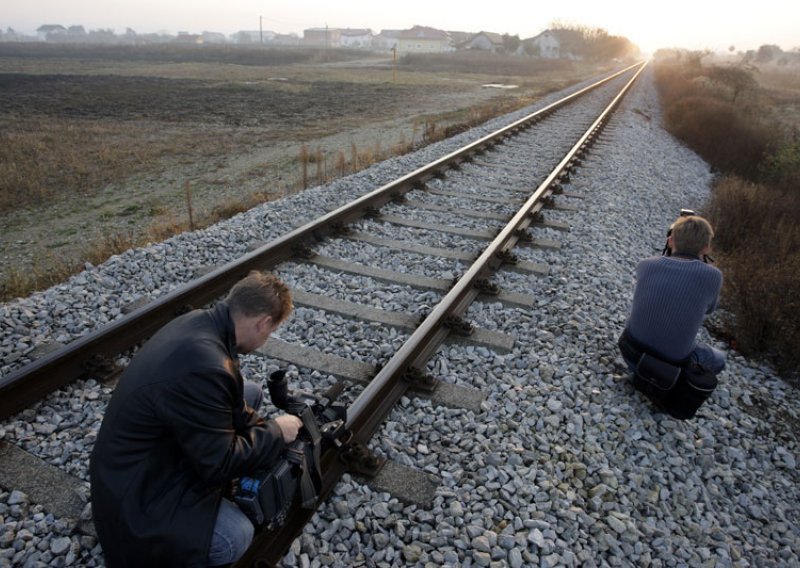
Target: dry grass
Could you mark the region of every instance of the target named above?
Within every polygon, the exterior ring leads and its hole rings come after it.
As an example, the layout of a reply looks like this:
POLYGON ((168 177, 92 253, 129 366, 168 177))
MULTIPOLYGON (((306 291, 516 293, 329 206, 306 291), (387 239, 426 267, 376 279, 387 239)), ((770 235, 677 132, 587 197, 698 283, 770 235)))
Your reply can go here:
POLYGON ((731 102, 702 96, 693 96, 680 98, 667 106, 665 116, 669 131, 682 140, 707 161, 721 171, 732 172, 752 180, 758 179, 760 167, 773 141, 772 131, 763 124, 749 119, 731 102))
MULTIPOLYGON (((78 194, 105 183, 129 176, 138 166, 163 156, 185 154, 192 145, 187 138, 181 142, 141 145, 120 141, 131 132, 114 125, 98 125, 96 129, 88 133, 67 121, 37 121, 28 138, 21 136, 17 125, 16 151, 20 152, 18 159, 3 160, 3 164, 17 165, 18 171, 7 170, 9 197, 3 204, 9 208, 46 199, 66 190, 78 194), (45 151, 23 158, 25 149, 30 150, 43 130, 53 145, 45 151), (84 177, 47 176, 47 171, 73 171, 85 172, 84 177), (121 138, 118 145, 108 146, 109 136, 121 138), (27 188, 16 185, 24 177, 30 177, 27 188), (136 147, 139 153, 129 151, 136 147)), ((205 227, 279 196, 262 192, 228 199, 205 212, 194 211, 192 186, 187 180, 183 187, 185 210, 181 215, 153 202, 150 212, 159 217, 143 232, 109 232, 87 242, 82 250, 72 257, 49 253, 36 260, 34 269, 11 269, 0 286, 0 300, 12 299, 60 282, 83 269, 86 262, 97 264, 132 247, 167 238, 184 231, 205 227)), ((370 146, 359 148, 355 143, 351 143, 349 163, 343 150, 339 150, 333 158, 327 156, 319 146, 311 150, 306 144, 301 145, 298 161, 298 179, 292 185, 297 189, 307 188, 310 183, 323 184, 335 178, 359 171, 392 156, 405 154, 427 144, 441 140, 531 103, 527 98, 507 97, 469 108, 420 119, 414 128, 413 139, 409 142, 401 132, 398 142, 385 147, 379 138, 370 146), (310 165, 314 166, 314 177, 310 177, 310 165)), ((0 148, 1 156, 11 156, 8 144, 0 148)))
POLYGON ((535 75, 553 71, 564 72, 573 68, 574 64, 568 60, 545 59, 522 57, 476 51, 444 53, 407 54, 400 58, 400 67, 418 71, 435 72, 445 71, 475 74, 520 76, 535 75))
POLYGON ((323 184, 337 178, 359 171, 388 158, 405 154, 415 150, 424 145, 443 140, 483 123, 490 119, 519 109, 531 103, 533 99, 522 97, 508 97, 494 100, 484 104, 421 118, 415 121, 411 141, 401 130, 398 141, 384 149, 381 139, 376 139, 372 147, 360 148, 355 143, 351 143, 349 161, 343 149, 338 149, 332 157, 327 156, 321 148, 316 147, 312 153, 306 144, 301 145, 298 157, 299 177, 298 186, 304 189, 309 187, 309 166, 314 163, 315 169, 313 183, 323 184))
POLYGON ((759 98, 750 96, 741 97, 737 101, 731 100, 728 89, 712 79, 719 68, 707 69, 676 63, 661 62, 657 67, 656 75, 661 99, 665 112, 665 126, 674 135, 684 142, 718 170, 737 174, 753 181, 758 179, 761 164, 775 142, 774 131, 765 121, 766 114, 753 104, 759 98))
POLYGON ((212 49, 172 46, 150 48, 28 45, 0 44, 0 79, 7 89, 0 113, 0 220, 19 245, 9 240, 0 285, 0 298, 5 301, 57 283, 82 269, 86 261, 96 264, 130 247, 165 238, 193 227, 203 227, 261 203, 365 168, 388 157, 403 154, 530 103, 533 98, 598 72, 597 67, 570 65, 565 69, 526 65, 512 69, 472 54, 444 72, 402 65, 392 83, 392 69, 383 65, 386 55, 355 53, 318 54, 311 50, 212 49), (397 130, 383 139, 362 134, 358 141, 330 144, 325 137, 389 120, 397 130), (476 92, 484 82, 514 82, 522 88, 503 95, 476 92), (460 110, 441 112, 454 93, 468 93, 460 110), (300 148, 284 155, 272 150, 276 142, 289 140, 300 148), (47 220, 32 229, 24 217, 47 220), (524 76, 501 75, 516 70, 524 76))
POLYGON ((64 195, 80 196, 93 193, 100 187, 145 172, 152 172, 160 161, 174 159, 193 161, 212 155, 230 145, 223 135, 212 140, 191 132, 165 132, 163 128, 151 124, 114 122, 109 120, 81 120, 38 117, 24 118, 0 115, 0 212, 16 210, 64 195))
POLYGON ((750 183, 735 177, 726 177, 715 184, 708 210, 709 216, 716 227, 715 246, 720 252, 720 266, 726 275, 725 303, 735 314, 735 319, 729 324, 740 348, 745 352, 766 353, 772 356, 782 370, 797 370, 800 365, 800 322, 797 317, 800 312, 800 232, 800 197, 797 193, 781 192, 771 187, 750 183))
MULTIPOLYGON (((664 108, 666 127, 695 150, 724 175, 715 183, 706 211, 716 230, 714 244, 720 267, 726 275, 722 302, 734 315, 726 324, 740 349, 746 353, 767 355, 788 375, 796 374, 800 365, 800 256, 800 192, 797 185, 800 178, 800 142, 782 114, 777 112, 776 101, 788 99, 785 91, 776 99, 773 92, 763 90, 764 81, 759 91, 734 103, 708 77, 714 75, 694 60, 692 65, 682 61, 662 61, 657 67, 657 78, 664 108)), ((789 99, 800 95, 800 83, 782 82, 781 89, 790 89, 789 99)))
POLYGON ((193 210, 190 191, 187 187, 186 200, 186 211, 179 213, 174 211, 164 212, 144 231, 109 231, 87 241, 76 254, 67 256, 50 252, 39 256, 32 268, 11 268, 0 285, 0 302, 25 296, 36 290, 41 290, 61 282, 83 270, 87 262, 95 265, 103 263, 112 256, 154 241, 160 241, 186 231, 203 228, 248 210, 274 197, 263 193, 258 193, 216 205, 209 211, 198 214, 193 210))
POLYGON ((0 56, 5 57, 39 60, 45 58, 69 61, 101 60, 107 62, 127 62, 132 60, 151 63, 208 63, 253 66, 275 66, 299 64, 324 63, 347 61, 363 57, 363 52, 359 50, 313 48, 299 47, 266 48, 262 46, 232 45, 187 45, 166 43, 149 45, 111 45, 31 43, 2 43, 0 47, 0 56))

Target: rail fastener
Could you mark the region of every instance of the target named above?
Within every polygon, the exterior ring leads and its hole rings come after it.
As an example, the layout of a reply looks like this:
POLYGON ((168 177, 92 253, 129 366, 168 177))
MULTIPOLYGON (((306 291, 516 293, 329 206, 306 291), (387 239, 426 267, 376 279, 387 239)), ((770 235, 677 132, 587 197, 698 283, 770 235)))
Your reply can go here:
POLYGON ((416 367, 410 367, 402 376, 402 380, 408 384, 412 389, 429 393, 433 393, 436 389, 438 385, 438 381, 431 375, 422 371, 416 367))
POLYGON ((499 295, 501 289, 496 283, 492 282, 489 279, 483 278, 475 281, 475 287, 481 294, 486 295, 495 296, 499 295))

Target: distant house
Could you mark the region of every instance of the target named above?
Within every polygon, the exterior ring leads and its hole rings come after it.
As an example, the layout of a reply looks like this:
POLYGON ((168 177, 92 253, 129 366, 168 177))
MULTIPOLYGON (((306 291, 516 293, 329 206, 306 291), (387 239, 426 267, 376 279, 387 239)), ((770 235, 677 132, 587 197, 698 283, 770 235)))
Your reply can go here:
POLYGON ((447 32, 450 37, 452 44, 456 46, 460 46, 466 43, 476 35, 474 32, 468 32, 448 30, 447 32))
POLYGON ((336 28, 329 28, 310 28, 303 31, 303 43, 309 46, 335 48, 341 46, 341 30, 336 28))
POLYGON ((340 30, 340 46, 347 48, 369 48, 372 46, 373 38, 373 34, 371 29, 348 29, 350 28, 340 30))
POLYGON ((421 26, 415 26, 410 29, 401 31, 398 37, 397 48, 398 52, 403 53, 445 52, 454 51, 452 40, 449 34, 445 31, 433 28, 421 26))
POLYGON ((390 50, 397 47, 402 30, 381 30, 381 32, 373 37, 373 48, 380 50, 390 50))
POLYGON ((482 31, 473 36, 465 42, 458 44, 459 49, 470 50, 477 50, 495 52, 504 52, 506 48, 504 40, 501 34, 482 31))
POLYGON ((261 43, 262 41, 265 43, 269 42, 277 36, 276 32, 265 30, 262 31, 258 30, 242 30, 230 35, 231 42, 232 41, 239 44, 246 44, 261 43))
POLYGON ((227 39, 225 35, 219 32, 215 32, 203 31, 201 35, 203 43, 216 44, 220 44, 227 43, 227 39))
POLYGON ((88 35, 83 25, 74 25, 69 27, 67 31, 67 35, 70 39, 75 40, 83 39, 88 35))
POLYGON ((557 29, 555 30, 547 30, 534 37, 522 41, 519 50, 528 55, 550 59, 571 59, 576 60, 581 58, 580 54, 584 43, 582 33, 572 30, 557 29))
POLYGON ((288 34, 275 34, 269 41, 265 40, 265 43, 269 43, 270 45, 291 46, 295 46, 300 45, 301 41, 297 34, 293 33, 288 34))
POLYGON ((19 41, 23 40, 24 36, 19 34, 12 28, 8 27, 4 33, 0 28, 0 41, 4 41, 8 42, 19 41))
POLYGON ((43 25, 36 29, 38 37, 41 41, 49 41, 63 39, 67 34, 67 29, 61 25, 43 25))
POLYGON ((188 44, 203 44, 203 36, 198 34, 191 34, 187 32, 179 31, 177 36, 174 41, 175 43, 188 44))

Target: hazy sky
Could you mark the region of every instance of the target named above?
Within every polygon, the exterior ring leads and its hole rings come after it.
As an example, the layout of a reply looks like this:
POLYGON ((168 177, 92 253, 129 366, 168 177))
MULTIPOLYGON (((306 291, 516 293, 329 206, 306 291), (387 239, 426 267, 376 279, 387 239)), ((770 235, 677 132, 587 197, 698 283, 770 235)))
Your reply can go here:
POLYGON ((738 50, 755 49, 764 44, 776 44, 787 50, 800 46, 800 0, 758 0, 745 3, 732 0, 662 0, 654 2, 621 0, 458 0, 305 0, 1 0, 0 5, 0 29, 11 27, 20 32, 32 33, 41 24, 82 25, 87 29, 110 28, 120 34, 129 26, 139 33, 165 31, 170 33, 216 31, 228 34, 244 29, 259 30, 259 17, 263 17, 263 29, 284 33, 295 32, 301 36, 304 28, 325 26, 382 29, 404 29, 418 24, 449 30, 475 32, 483 30, 529 37, 540 33, 554 20, 606 29, 610 34, 626 36, 648 53, 660 47, 724 50, 733 45, 738 50))

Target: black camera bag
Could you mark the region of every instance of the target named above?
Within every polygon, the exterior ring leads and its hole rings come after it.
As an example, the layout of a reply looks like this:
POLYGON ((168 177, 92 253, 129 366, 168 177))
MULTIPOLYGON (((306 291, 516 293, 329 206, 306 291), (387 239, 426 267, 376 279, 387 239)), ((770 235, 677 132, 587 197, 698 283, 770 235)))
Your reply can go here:
POLYGON ((716 388, 717 382, 715 374, 688 359, 673 363, 647 353, 641 347, 625 329, 619 339, 618 344, 623 356, 628 360, 637 361, 633 382, 636 389, 644 394, 657 406, 675 418, 682 420, 693 418, 700 407, 716 388))
POLYGON ((679 377, 674 388, 667 393, 663 402, 664 409, 673 417, 682 420, 693 418, 700 407, 706 401, 717 386, 718 382, 715 374, 696 363, 690 363, 683 366, 679 377))
POLYGON ((659 401, 663 400, 668 392, 675 387, 681 373, 680 367, 664 361, 647 353, 642 353, 638 361, 634 377, 634 384, 635 388, 649 397, 659 401))
POLYGON ((304 430, 303 435, 290 444, 272 468, 255 472, 252 476, 240 479, 233 500, 255 525, 273 529, 282 525, 291 506, 299 495, 301 508, 313 509, 321 488, 320 457, 321 434, 311 409, 307 407, 300 415, 304 430))
POLYGON ((682 420, 693 418, 698 410, 716 388, 717 384, 716 375, 698 364, 691 362, 678 366, 661 360, 643 352, 639 360, 634 376, 634 387, 674 418, 682 420))

